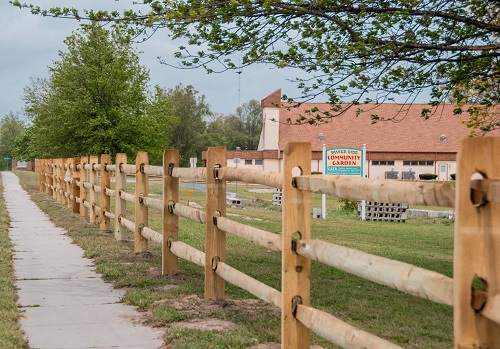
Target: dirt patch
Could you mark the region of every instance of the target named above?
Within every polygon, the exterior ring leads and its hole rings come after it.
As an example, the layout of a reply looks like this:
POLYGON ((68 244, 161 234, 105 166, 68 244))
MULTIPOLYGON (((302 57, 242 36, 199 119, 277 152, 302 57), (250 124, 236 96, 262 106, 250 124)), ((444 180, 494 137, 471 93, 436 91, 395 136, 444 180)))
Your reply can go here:
POLYGON ((175 327, 215 331, 222 331, 238 326, 235 323, 227 320, 218 319, 214 314, 226 314, 227 318, 237 314, 241 316, 252 318, 256 318, 264 312, 272 313, 279 318, 280 313, 280 309, 274 306, 259 300, 252 299, 244 300, 206 300, 201 298, 196 295, 187 296, 173 299, 165 299, 155 302, 157 304, 164 303, 168 303, 178 311, 188 316, 191 320, 173 323, 172 326, 175 327))
MULTIPOLYGON (((279 343, 263 343, 256 346, 251 347, 250 349, 281 349, 281 344, 279 343)), ((311 349, 323 349, 323 347, 314 345, 310 346, 311 349)))
POLYGON ((195 329, 209 331, 221 331, 229 329, 234 327, 237 325, 232 322, 220 319, 212 319, 208 318, 206 319, 193 319, 189 321, 183 322, 178 322, 172 325, 175 327, 180 328, 195 329))
POLYGON ((226 212, 226 216, 232 216, 242 218, 247 220, 256 221, 264 221, 264 219, 252 217, 246 216, 241 214, 227 213, 226 212))
POLYGON ((240 300, 206 300, 202 299, 196 295, 191 295, 173 300, 173 306, 179 311, 191 315, 199 317, 205 316, 209 316, 214 313, 224 312, 230 314, 235 313, 249 317, 256 317, 264 311, 271 312, 278 316, 280 315, 280 309, 274 306, 259 300, 254 299, 240 300))

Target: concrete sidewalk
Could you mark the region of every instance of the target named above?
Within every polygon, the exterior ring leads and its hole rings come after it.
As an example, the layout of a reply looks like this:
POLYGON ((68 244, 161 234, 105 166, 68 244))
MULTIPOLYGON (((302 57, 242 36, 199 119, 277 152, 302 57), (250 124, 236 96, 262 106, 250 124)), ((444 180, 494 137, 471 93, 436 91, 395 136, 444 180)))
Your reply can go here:
POLYGON ((32 201, 20 185, 17 176, 10 172, 2 172, 5 199, 11 222, 9 231, 9 235, 14 247, 14 270, 19 299, 18 303, 24 315, 20 320, 21 326, 29 341, 30 348, 70 349, 99 348, 121 348, 154 349, 161 348, 163 344, 162 337, 163 332, 134 322, 140 314, 132 307, 119 303, 123 293, 104 282, 94 270, 92 261, 83 257, 83 250, 72 243, 65 230, 55 226, 32 201))

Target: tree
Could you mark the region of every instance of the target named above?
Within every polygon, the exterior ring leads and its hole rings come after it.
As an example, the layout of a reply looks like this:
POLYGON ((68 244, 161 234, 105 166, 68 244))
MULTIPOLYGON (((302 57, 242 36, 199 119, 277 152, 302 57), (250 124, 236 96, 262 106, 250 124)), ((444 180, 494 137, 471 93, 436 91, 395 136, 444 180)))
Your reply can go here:
POLYGON ((199 157, 206 144, 204 137, 206 126, 205 119, 212 115, 210 107, 206 101, 204 95, 199 95, 192 85, 184 86, 180 84, 171 89, 164 89, 157 86, 148 107, 148 111, 150 118, 155 119, 158 124, 158 129, 161 134, 158 139, 164 148, 168 147, 178 149, 180 154, 180 162, 181 166, 189 166, 189 157, 199 157))
POLYGON ((15 146, 16 139, 22 137, 25 132, 26 128, 25 124, 21 119, 19 115, 14 114, 11 112, 0 120, 0 159, 2 159, 1 164, 2 168, 6 168, 7 162, 4 161, 5 158, 17 157, 15 153, 15 146))
POLYGON ((453 93, 449 100, 458 107, 457 112, 461 112, 464 106, 467 105, 467 111, 470 115, 470 118, 464 122, 466 126, 470 128, 472 136, 483 135, 492 130, 500 128, 500 111, 497 105, 500 94, 500 81, 492 78, 479 78, 464 82, 454 89, 453 93))
MULTIPOLYGON (((45 10, 26 4, 32 12, 52 16, 67 16, 97 20, 118 20, 128 23, 147 35, 165 27, 169 29, 173 38, 186 38, 189 46, 181 47, 176 56, 186 68, 202 67, 212 72, 241 68, 237 62, 240 58, 243 66, 255 63, 268 63, 280 67, 292 67, 307 73, 308 78, 297 80, 302 90, 302 100, 309 100, 325 92, 333 108, 326 111, 313 111, 297 121, 315 123, 341 114, 346 108, 365 102, 379 103, 395 99, 411 104, 422 90, 430 90, 430 104, 435 105, 446 100, 451 93, 471 81, 490 79, 499 81, 500 33, 498 0, 352 0, 270 1, 234 0, 221 2, 213 0, 154 1, 146 0, 150 7, 149 13, 131 10, 123 12, 98 12, 56 8, 45 10)), ((422 109, 422 117, 427 117, 432 109, 422 109)), ((495 105, 500 99, 498 94, 494 99, 495 105)), ((378 119, 377 114, 371 114, 374 120, 378 119)), ((14 5, 23 7, 17 0, 14 5)))
POLYGON ((74 33, 65 40, 67 52, 59 52, 60 59, 49 68, 50 78, 33 80, 31 85, 25 89, 26 114, 32 119, 32 141, 37 157, 66 157, 79 155, 124 152, 132 156, 139 150, 147 150, 155 145, 156 140, 154 122, 145 115, 146 85, 149 79, 148 71, 139 64, 139 57, 132 47, 129 35, 125 29, 117 26, 111 32, 93 23, 88 25, 83 25, 79 31, 74 33))
POLYGON ((246 138, 240 146, 243 149, 253 150, 257 149, 262 128, 263 119, 262 108, 259 101, 254 98, 237 108, 235 116, 243 122, 243 128, 246 138))
POLYGON ((238 107, 234 115, 224 116, 220 116, 210 123, 207 128, 209 134, 213 134, 217 133, 221 136, 218 145, 224 145, 229 149, 233 150, 238 147, 245 150, 253 150, 257 149, 263 120, 262 109, 259 101, 253 99, 248 102, 238 107))

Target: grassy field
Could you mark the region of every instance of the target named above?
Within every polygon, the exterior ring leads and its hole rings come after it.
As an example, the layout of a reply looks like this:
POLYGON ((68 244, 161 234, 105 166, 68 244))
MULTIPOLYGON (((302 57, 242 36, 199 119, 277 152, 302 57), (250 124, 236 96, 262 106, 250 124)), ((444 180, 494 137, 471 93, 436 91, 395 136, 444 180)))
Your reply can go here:
POLYGON ((2 180, 0 175, 0 348, 5 349, 16 349, 27 348, 27 344, 19 327, 18 320, 20 313, 16 303, 17 298, 14 283, 14 278, 12 272, 12 245, 8 236, 9 220, 4 201, 2 180))
MULTIPOLYGON (((254 298, 245 291, 228 284, 226 288, 227 300, 223 302, 203 301, 203 269, 181 260, 179 274, 173 277, 160 276, 161 257, 159 245, 149 244, 150 254, 134 255, 131 233, 127 242, 115 242, 111 234, 100 233, 98 227, 87 222, 55 202, 45 194, 38 192, 38 180, 34 173, 17 173, 35 202, 59 225, 67 229, 74 242, 86 250, 86 257, 94 259, 98 272, 117 287, 127 289, 124 301, 144 311, 147 323, 165 328, 165 339, 170 348, 248 348, 259 343, 280 341, 280 329, 279 310, 254 298), (225 330, 207 331, 177 327, 183 321, 210 318, 228 321, 236 325, 225 330)), ((312 303, 314 307, 324 310, 347 322, 407 348, 453 348, 452 321, 452 309, 387 288, 320 264, 313 263, 311 279, 312 303)), ((328 199, 328 220, 313 219, 312 233, 315 238, 402 261, 452 276, 453 224, 449 219, 433 219, 411 218, 404 223, 388 222, 360 222, 355 215, 340 211, 335 199, 328 199)), ((237 237, 227 234, 227 263, 232 266, 277 289, 281 288, 280 270, 280 254, 253 245, 237 237)), ((281 209, 271 205, 272 193, 254 193, 245 185, 228 184, 228 190, 237 191, 243 198, 242 208, 228 208, 227 214, 230 218, 279 234, 281 229, 281 209)), ((201 250, 204 249, 204 226, 181 219, 179 239, 201 250)), ((188 187, 181 187, 180 202, 194 202, 205 208, 205 194, 188 187)), ((160 231, 161 214, 150 209, 149 227, 160 231)), ((327 348, 337 347, 313 335, 312 343, 327 348)), ((151 183, 150 194, 160 196, 162 188, 160 184, 151 183)), ((312 195, 312 207, 321 207, 321 196, 312 195)), ((129 217, 133 217, 133 208, 129 205, 129 217)))

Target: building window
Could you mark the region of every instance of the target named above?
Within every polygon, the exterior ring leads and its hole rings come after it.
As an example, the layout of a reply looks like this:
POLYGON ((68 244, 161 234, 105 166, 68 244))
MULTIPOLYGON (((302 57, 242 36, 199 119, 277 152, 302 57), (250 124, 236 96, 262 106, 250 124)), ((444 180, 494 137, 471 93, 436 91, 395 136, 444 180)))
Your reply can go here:
POLYGON ((403 161, 403 166, 432 166, 434 165, 434 161, 417 161, 413 160, 411 161, 403 161))
POLYGON ((377 166, 394 166, 395 162, 395 161, 377 160, 372 160, 372 165, 377 166))
POLYGON ((245 163, 243 164, 248 165, 252 165, 253 161, 254 160, 249 159, 245 159, 245 163))
POLYGON ((256 159, 255 161, 255 165, 263 165, 263 160, 261 159, 256 159))

